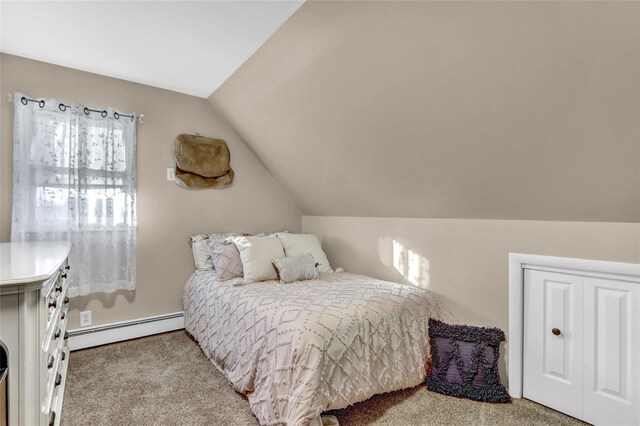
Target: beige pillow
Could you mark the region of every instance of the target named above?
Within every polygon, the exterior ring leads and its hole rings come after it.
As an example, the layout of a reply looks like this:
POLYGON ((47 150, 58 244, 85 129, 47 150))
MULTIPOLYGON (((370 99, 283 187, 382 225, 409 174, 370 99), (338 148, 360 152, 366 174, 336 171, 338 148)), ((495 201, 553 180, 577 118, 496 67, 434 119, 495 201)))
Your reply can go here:
POLYGON ((289 257, 274 259, 273 264, 277 271, 281 283, 290 283, 296 281, 310 280, 319 278, 319 274, 315 266, 317 264, 310 253, 303 256, 289 257))
POLYGON ((239 252, 235 244, 232 241, 226 240, 224 242, 216 241, 209 243, 209 246, 214 267, 219 280, 224 281, 234 278, 243 276, 243 267, 239 252))
POLYGON ((236 237, 232 238, 240 254, 245 279, 249 281, 254 281, 277 280, 276 272, 272 264, 272 260, 286 256, 279 238, 275 236, 250 237, 236 237))
POLYGON ((307 254, 311 254, 318 265, 316 267, 319 273, 333 272, 325 253, 322 249, 320 242, 316 236, 312 234, 302 234, 278 233, 277 235, 280 239, 287 257, 301 256, 307 254))

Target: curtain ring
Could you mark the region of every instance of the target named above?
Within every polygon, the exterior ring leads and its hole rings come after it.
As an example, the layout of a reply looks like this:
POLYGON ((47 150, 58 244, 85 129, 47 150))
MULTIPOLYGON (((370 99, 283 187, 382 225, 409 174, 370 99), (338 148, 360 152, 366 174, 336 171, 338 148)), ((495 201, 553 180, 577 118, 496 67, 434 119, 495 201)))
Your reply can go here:
POLYGON ((89 109, 87 108, 89 107, 85 107, 83 110, 85 114, 85 115, 89 115, 90 113, 89 109))
POLYGON ((65 110, 66 112, 67 106, 61 103, 59 105, 59 109, 64 112, 65 110))
POLYGON ((114 112, 114 117, 117 121, 120 117, 120 115, 116 112, 114 112))
POLYGON ((20 100, 23 105, 27 105, 28 103, 27 99, 24 96, 20 98, 22 99, 20 100))
POLYGON ((45 105, 45 101, 44 100, 40 100, 38 103, 38 104, 40 108, 44 108, 45 105))
POLYGON ((108 114, 109 113, 105 110, 104 109, 101 113, 101 116, 104 118, 106 118, 108 114))

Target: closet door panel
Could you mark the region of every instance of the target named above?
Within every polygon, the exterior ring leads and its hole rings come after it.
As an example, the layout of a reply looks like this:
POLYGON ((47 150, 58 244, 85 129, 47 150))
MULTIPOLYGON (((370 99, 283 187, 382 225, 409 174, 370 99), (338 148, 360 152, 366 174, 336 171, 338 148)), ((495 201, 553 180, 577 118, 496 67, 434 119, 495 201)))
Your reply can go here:
POLYGON ((595 424, 638 425, 640 421, 640 328, 640 285, 630 282, 601 278, 585 277, 584 292, 585 307, 584 312, 584 411, 583 420, 595 424))
POLYGON ((582 314, 583 301, 582 291, 583 277, 574 275, 526 269, 525 274, 524 335, 524 347, 523 396, 578 418, 582 415, 582 314))

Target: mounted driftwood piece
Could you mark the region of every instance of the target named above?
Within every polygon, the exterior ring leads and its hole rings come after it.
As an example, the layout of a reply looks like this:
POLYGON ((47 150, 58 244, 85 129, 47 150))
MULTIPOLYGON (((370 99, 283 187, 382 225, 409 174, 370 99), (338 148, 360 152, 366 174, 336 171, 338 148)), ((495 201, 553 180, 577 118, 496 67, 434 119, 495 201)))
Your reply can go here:
POLYGON ((175 181, 178 186, 188 189, 203 189, 220 188, 228 186, 233 182, 234 173, 230 166, 230 152, 224 140, 205 137, 198 135, 179 134, 174 142, 174 150, 173 155, 176 162, 176 174, 175 181))

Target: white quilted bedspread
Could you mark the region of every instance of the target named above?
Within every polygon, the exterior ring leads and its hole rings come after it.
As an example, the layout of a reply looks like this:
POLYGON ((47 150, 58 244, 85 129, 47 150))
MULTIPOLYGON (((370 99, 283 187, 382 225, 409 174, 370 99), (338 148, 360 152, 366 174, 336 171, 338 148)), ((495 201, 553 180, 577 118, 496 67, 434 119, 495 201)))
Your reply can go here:
POLYGON ((213 271, 196 271, 187 282, 183 299, 186 330, 197 340, 208 359, 225 375, 236 390, 247 395, 252 411, 262 425, 306 425, 317 422, 321 412, 345 407, 377 394, 415 386, 425 380, 425 364, 428 357, 428 320, 430 316, 440 319, 446 314, 428 291, 418 288, 342 272, 323 275, 317 280, 280 284, 274 281, 244 284, 242 278, 218 283, 213 271))

